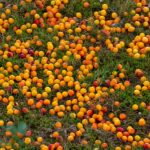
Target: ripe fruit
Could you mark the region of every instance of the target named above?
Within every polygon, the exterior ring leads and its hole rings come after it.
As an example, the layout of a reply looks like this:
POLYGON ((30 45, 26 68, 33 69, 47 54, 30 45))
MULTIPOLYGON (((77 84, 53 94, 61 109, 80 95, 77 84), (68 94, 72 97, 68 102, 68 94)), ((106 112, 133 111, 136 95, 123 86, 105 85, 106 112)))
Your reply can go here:
POLYGON ((71 142, 74 140, 74 137, 70 135, 70 137, 69 135, 67 139, 70 143, 71 142))
POLYGON ((54 47, 52 42, 48 42, 47 45, 47 49, 51 51, 51 49, 52 51, 54 47))
POLYGON ((84 2, 83 4, 84 8, 88 8, 90 5, 90 3, 88 2, 84 2))
POLYGON ((4 121, 2 120, 0 120, 0 127, 4 126, 4 121))
POLYGON ((140 91, 138 90, 134 90, 134 94, 136 95, 140 95, 140 91))
POLYGON ((141 118, 138 122, 139 126, 145 126, 146 124, 146 122, 144 118, 141 118))
POLYGON ((38 137, 37 140, 40 144, 43 140, 43 138, 42 137, 38 137))
POLYGON ((121 121, 118 119, 120 118, 114 117, 113 120, 115 126, 120 126, 121 125, 121 121))
POLYGON ((24 143, 28 145, 29 144, 31 143, 31 139, 29 138, 25 138, 24 141, 24 143))
POLYGON ((102 9, 107 10, 108 9, 108 5, 107 4, 103 4, 102 7, 102 9))
POLYGON ((3 0, 0 4, 0 120, 0 134, 1 140, 0 145, 1 149, 16 149, 32 147, 31 149, 51 150, 76 149, 87 149, 88 146, 95 150, 102 149, 128 150, 135 149, 150 149, 150 134, 148 133, 149 121, 147 116, 150 110, 149 97, 148 93, 150 89, 149 70, 150 34, 149 36, 150 15, 149 2, 146 0, 136 0, 132 1, 133 5, 124 1, 120 3, 110 0, 97 2, 90 0, 82 0, 80 4, 76 4, 80 1, 72 0, 50 0, 50 4, 47 0, 21 0, 14 4, 9 4, 3 0), (129 10, 122 13, 124 7, 129 10), (24 133, 26 127, 22 121, 27 124, 27 129, 24 133), (23 140, 24 144, 20 145, 23 140), (20 139, 17 140, 15 136, 20 139))
POLYGON ((61 122, 56 122, 55 125, 56 128, 61 128, 62 126, 61 122))
POLYGON ((132 106, 133 111, 134 110, 138 110, 138 106, 139 105, 135 104, 133 105, 132 106))
POLYGON ((119 116, 119 117, 121 120, 125 120, 127 116, 125 115, 127 114, 121 113, 119 116))

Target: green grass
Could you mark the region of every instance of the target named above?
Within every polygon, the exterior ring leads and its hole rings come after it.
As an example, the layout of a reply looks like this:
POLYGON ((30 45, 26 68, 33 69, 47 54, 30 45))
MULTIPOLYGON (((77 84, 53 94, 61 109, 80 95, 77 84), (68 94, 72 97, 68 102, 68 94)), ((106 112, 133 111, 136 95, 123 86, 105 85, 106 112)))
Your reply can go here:
MULTIPOLYGON (((150 80, 150 66, 149 68, 150 60, 150 54, 147 54, 145 58, 141 59, 134 59, 128 56, 126 49, 135 36, 141 33, 150 34, 150 32, 148 28, 141 27, 137 28, 134 33, 129 33, 125 32, 124 34, 116 33, 111 33, 111 37, 106 36, 101 32, 102 28, 94 25, 94 19, 93 15, 95 11, 100 11, 102 4, 97 0, 88 0, 90 7, 85 9, 81 0, 70 0, 61 11, 62 16, 72 17, 76 16, 76 12, 81 12, 84 18, 80 19, 77 19, 76 24, 71 28, 74 29, 79 26, 82 20, 86 20, 87 24, 93 27, 91 32, 84 31, 80 33, 72 33, 72 35, 80 37, 82 34, 91 36, 91 38, 97 38, 97 35, 101 35, 103 39, 95 41, 97 43, 92 43, 87 39, 83 41, 83 46, 87 47, 92 46, 97 46, 101 45, 102 47, 101 51, 95 54, 98 58, 98 69, 94 69, 91 71, 92 77, 85 76, 78 82, 87 84, 87 89, 91 86, 95 80, 100 80, 100 87, 106 86, 106 80, 109 79, 113 71, 119 72, 117 69, 118 64, 122 64, 124 69, 126 70, 126 75, 125 79, 121 79, 121 83, 128 79, 131 83, 131 86, 126 89, 125 91, 117 90, 112 94, 107 97, 104 97, 105 101, 103 103, 98 101, 90 100, 92 104, 100 104, 103 106, 107 106, 108 111, 104 116, 105 120, 112 122, 112 119, 108 118, 108 114, 112 112, 118 117, 120 113, 127 113, 127 119, 122 122, 121 126, 126 129, 130 125, 134 127, 139 135, 143 138, 145 138, 149 132, 150 124, 150 113, 147 109, 139 107, 139 112, 131 109, 132 105, 136 104, 140 105, 141 102, 145 102, 149 107, 150 99, 150 92, 148 91, 143 92, 141 97, 136 96, 133 94, 135 85, 141 84, 140 80, 135 75, 135 69, 142 69, 146 77, 150 80), (104 43, 107 38, 112 39, 116 37, 125 42, 125 48, 120 49, 117 55, 109 51, 104 43), (140 117, 144 117, 147 121, 145 128, 137 126, 137 122, 140 117), (116 100, 120 102, 120 106, 116 108, 113 104, 116 100)), ((104 149, 100 146, 95 145, 95 140, 100 140, 103 142, 107 142, 109 146, 107 150, 114 150, 116 146, 126 147, 124 146, 130 143, 124 143, 117 139, 116 134, 102 130, 103 129, 92 130, 90 122, 85 128, 85 132, 81 137, 77 138, 72 142, 67 141, 67 138, 70 132, 75 132, 77 129, 76 124, 82 120, 78 118, 71 118, 69 113, 78 113, 72 110, 70 111, 65 110, 65 115, 62 119, 56 115, 52 116, 48 113, 49 109, 54 108, 52 105, 46 106, 42 105, 48 112, 44 115, 41 114, 40 110, 34 109, 28 106, 26 102, 28 98, 22 94, 21 90, 17 82, 12 87, 19 89, 19 94, 14 95, 15 101, 15 108, 20 110, 24 107, 30 108, 28 114, 21 113, 21 115, 8 115, 6 107, 8 106, 0 101, 0 119, 7 121, 13 121, 16 127, 21 121, 27 125, 27 130, 31 130, 33 132, 32 141, 35 141, 37 136, 42 136, 44 140, 44 144, 48 145, 57 142, 57 139, 51 137, 51 135, 54 131, 58 131, 62 137, 62 141, 58 141, 64 146, 64 150, 95 150, 96 147, 100 150, 104 149), (55 129, 54 124, 59 120, 63 125, 62 129, 55 129), (85 145, 81 143, 83 139, 87 140, 89 144, 85 145)), ((45 9, 41 10, 34 5, 33 3, 20 6, 19 1, 8 0, 8 1, 1 0, 0 2, 4 3, 5 7, 0 10, 0 15, 9 5, 18 4, 19 11, 13 13, 8 17, 12 17, 15 19, 15 23, 9 28, 5 34, 0 34, 0 49, 4 50, 6 49, 2 47, 7 43, 9 47, 13 45, 17 39, 24 41, 31 40, 36 34, 43 43, 44 44, 40 47, 34 44, 30 47, 35 51, 42 51, 46 52, 46 46, 47 42, 51 41, 57 49, 60 46, 60 41, 56 41, 52 38, 58 34, 58 30, 54 29, 51 34, 47 34, 47 28, 40 28, 40 26, 34 30, 32 34, 28 34, 24 30, 21 36, 15 34, 13 30, 14 26, 20 27, 20 26, 29 22, 33 23, 34 19, 32 15, 27 18, 24 18, 24 13, 29 12, 33 9, 36 9, 41 16, 45 9), (12 35, 12 40, 9 42, 5 41, 8 35, 12 35)), ((115 26, 123 27, 126 22, 134 23, 131 20, 132 16, 131 11, 137 7, 132 0, 104 0, 103 3, 107 3, 109 6, 109 10, 106 18, 110 17, 112 12, 117 12, 123 22, 115 26), (129 11, 129 15, 126 17, 122 14, 129 11)), ((14 57, 5 59, 0 56, 0 67, 6 68, 6 64, 9 60, 13 65, 18 64, 20 68, 19 70, 13 71, 13 75, 18 75, 25 70, 24 64, 29 60, 25 59, 20 59, 16 53, 14 57)), ((69 58, 68 65, 72 65, 74 67, 73 76, 74 80, 78 81, 78 73, 79 69, 82 64, 85 57, 80 60, 76 60, 72 54, 69 58)), ((48 77, 44 73, 43 68, 37 68, 37 76, 45 81, 40 89, 38 86, 38 92, 42 94, 44 87, 48 86, 48 77)), ((23 141, 15 136, 12 138, 20 144, 19 150, 36 150, 40 148, 33 145, 25 145, 23 141)), ((5 128, 0 128, 0 142, 8 142, 7 138, 4 136, 5 128)), ((57 52, 57 59, 61 59, 65 55, 67 50, 61 51, 58 49, 57 52)), ((76 41, 69 39, 70 34, 64 31, 65 35, 63 38, 71 43, 76 43, 76 41)), ((76 98, 76 94, 72 97, 68 97, 59 102, 59 104, 65 104, 66 101, 76 98)), ((55 90, 47 96, 52 102, 57 92, 55 90)), ((60 92, 67 91, 70 89, 74 89, 74 87, 70 87, 66 86, 60 88, 60 92)), ((93 107, 88 105, 90 104, 84 103, 83 107, 87 108, 87 110, 93 107)), ((33 56, 34 60, 38 60, 41 64, 41 59, 37 56, 33 56)), ((7 97, 14 94, 7 91, 5 95, 7 97)), ((9 77, 12 73, 6 73, 5 76, 9 77)), ((47 0, 45 8, 51 1, 47 0)), ((136 147, 135 150, 142 150, 142 148, 136 147)), ((31 87, 36 86, 36 84, 32 84, 31 87)), ((39 101, 34 97, 35 102, 39 101)), ((0 89, 5 89, 1 86, 0 84, 0 89)), ((48 59, 52 58, 48 55, 48 59)), ((1 70, 0 73, 4 73, 1 70)))

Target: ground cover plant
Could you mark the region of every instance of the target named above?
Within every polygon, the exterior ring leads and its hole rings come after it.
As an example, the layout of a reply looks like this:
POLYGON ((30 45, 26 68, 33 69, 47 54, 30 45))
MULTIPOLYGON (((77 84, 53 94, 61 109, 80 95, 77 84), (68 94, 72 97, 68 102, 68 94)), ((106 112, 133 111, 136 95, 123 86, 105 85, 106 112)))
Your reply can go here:
POLYGON ((150 48, 150 0, 0 0, 0 150, 87 150, 139 150, 150 149, 150 48))

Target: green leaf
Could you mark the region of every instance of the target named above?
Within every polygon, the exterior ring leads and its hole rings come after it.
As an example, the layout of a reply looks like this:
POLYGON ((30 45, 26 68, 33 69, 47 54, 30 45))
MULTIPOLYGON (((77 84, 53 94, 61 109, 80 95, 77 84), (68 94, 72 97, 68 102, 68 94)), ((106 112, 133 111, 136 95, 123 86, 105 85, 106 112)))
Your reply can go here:
POLYGON ((17 127, 18 132, 23 133, 21 134, 25 134, 27 127, 26 123, 22 122, 19 122, 18 126, 17 127))
POLYGON ((16 126, 7 126, 6 129, 7 130, 11 131, 14 135, 17 131, 17 130, 16 126))

